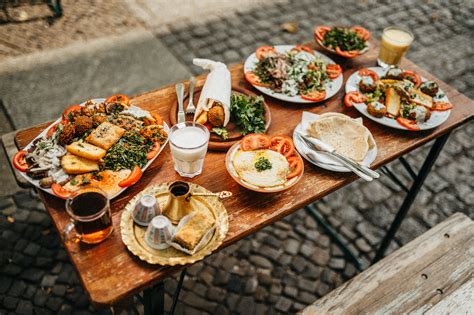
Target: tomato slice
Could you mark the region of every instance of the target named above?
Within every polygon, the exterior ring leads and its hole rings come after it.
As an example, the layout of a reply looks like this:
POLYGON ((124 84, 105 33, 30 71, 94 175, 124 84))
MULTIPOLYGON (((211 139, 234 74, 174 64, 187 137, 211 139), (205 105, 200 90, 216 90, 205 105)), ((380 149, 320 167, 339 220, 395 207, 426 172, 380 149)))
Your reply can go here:
POLYGON ((253 85, 256 86, 268 87, 270 85, 261 82, 259 77, 252 71, 249 71, 245 73, 245 77, 248 82, 253 85))
POLYGON ((51 187, 53 194, 62 199, 66 199, 70 197, 72 193, 72 192, 69 191, 63 188, 60 184, 56 183, 52 183, 51 187))
POLYGON ((156 142, 155 142, 150 150, 147 154, 146 156, 147 160, 150 160, 157 156, 158 152, 159 154, 160 147, 160 143, 156 142))
POLYGON ((289 157, 295 153, 295 149, 294 144, 291 138, 287 136, 283 135, 278 135, 270 138, 270 149, 274 151, 278 152, 288 158, 289 157))
POLYGON ((270 147, 270 137, 264 134, 248 134, 242 139, 241 144, 241 149, 244 151, 250 151, 262 149, 266 149, 270 147))
POLYGON ((411 130, 417 131, 421 129, 420 128, 417 123, 416 121, 408 119, 402 117, 398 117, 396 120, 399 124, 408 129, 411 130))
POLYGON ((402 72, 401 77, 402 79, 406 79, 414 83, 415 87, 417 88, 420 86, 421 82, 421 78, 416 72, 408 70, 406 70, 402 72))
POLYGON ((358 75, 361 77, 371 77, 374 82, 378 81, 379 79, 379 77, 375 71, 365 68, 358 70, 358 75))
POLYGON ((325 90, 321 91, 314 90, 312 91, 305 93, 307 94, 301 95, 301 98, 307 100, 315 102, 318 102, 324 100, 326 96, 326 92, 324 91, 325 90))
POLYGON ((314 35, 319 41, 323 41, 325 35, 327 31, 331 30, 331 27, 322 25, 324 26, 317 26, 314 30, 314 35))
POLYGON ((116 94, 109 96, 105 101, 105 103, 119 103, 127 105, 129 104, 130 100, 128 96, 124 94, 116 94))
POLYGON ((19 150, 14 156, 12 161, 15 168, 21 172, 26 172, 28 168, 28 165, 25 159, 25 157, 27 153, 27 151, 23 150, 19 150))
POLYGON ((292 178, 300 175, 302 171, 303 167, 303 163, 301 159, 297 156, 291 156, 287 158, 290 168, 290 172, 287 176, 287 179, 291 179, 292 178))
POLYGON ((361 38, 366 41, 370 38, 371 34, 368 30, 361 26, 354 26, 350 29, 357 33, 357 35, 361 38))
POLYGON ((307 52, 311 54, 315 54, 314 53, 313 49, 307 46, 303 45, 297 45, 291 49, 293 50, 291 51, 296 51, 298 52, 303 51, 307 52))
POLYGON ((438 111, 444 111, 449 110, 453 108, 453 105, 451 103, 447 102, 433 102, 433 106, 432 106, 431 110, 438 111))
POLYGON ((354 91, 347 93, 344 98, 344 103, 346 107, 351 107, 356 103, 362 103, 366 101, 367 99, 367 97, 363 94, 359 92, 355 91, 354 91))
POLYGON ((348 51, 344 51, 342 50, 338 47, 336 47, 335 52, 339 55, 346 58, 352 58, 360 54, 358 50, 348 51))
POLYGON ((342 68, 337 64, 329 64, 326 66, 326 70, 329 78, 332 79, 336 79, 342 72, 342 68))
POLYGON ((256 54, 257 59, 261 60, 276 52, 275 48, 272 46, 262 46, 258 48, 257 47, 256 54))
POLYGON ((126 187, 128 187, 134 184, 139 181, 142 176, 143 173, 140 167, 136 165, 128 177, 120 181, 118 185, 123 188, 126 187))
POLYGON ((72 105, 64 110, 62 115, 62 119, 66 121, 69 121, 69 114, 75 111, 78 111, 82 109, 83 108, 79 105, 72 105))

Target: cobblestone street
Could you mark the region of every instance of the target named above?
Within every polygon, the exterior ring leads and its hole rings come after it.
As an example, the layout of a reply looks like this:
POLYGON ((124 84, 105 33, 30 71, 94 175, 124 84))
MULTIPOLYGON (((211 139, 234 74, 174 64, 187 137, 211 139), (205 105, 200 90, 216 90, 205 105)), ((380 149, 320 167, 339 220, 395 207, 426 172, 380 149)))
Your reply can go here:
MULTIPOLYGON (((394 24, 403 25, 412 30, 416 39, 407 57, 473 99, 474 67, 472 38, 474 23, 474 3, 470 1, 340 1, 317 1, 302 0, 263 6, 250 12, 243 9, 231 16, 197 25, 182 23, 174 25, 170 33, 159 35, 159 39, 192 71, 197 73, 190 60, 195 57, 211 58, 231 64, 244 60, 256 47, 266 44, 300 43, 312 40, 312 27, 319 24, 338 25, 363 24, 379 39, 383 27, 394 24), (299 31, 295 34, 283 32, 280 24, 297 20, 299 31)), ((357 270, 303 208, 274 224, 188 268, 184 284, 177 307, 177 314, 257 314, 294 313, 357 274, 357 270)), ((34 314, 86 314, 99 312, 91 306, 44 207, 32 190, 25 190, 0 200, 0 313, 34 314)), ((452 134, 396 237, 396 241, 389 249, 389 253, 456 212, 462 212, 474 219, 474 140, 474 123, 470 122, 452 134)), ((314 205, 341 235, 367 266, 404 197, 405 193, 384 175, 378 181, 367 183, 359 180, 319 201, 314 205)), ((419 169, 432 142, 408 155, 407 160, 419 169)), ((165 307, 168 312, 171 307, 171 298, 178 281, 172 278, 165 281, 165 307)), ((390 164, 391 169, 407 181, 411 178, 398 161, 390 164)))

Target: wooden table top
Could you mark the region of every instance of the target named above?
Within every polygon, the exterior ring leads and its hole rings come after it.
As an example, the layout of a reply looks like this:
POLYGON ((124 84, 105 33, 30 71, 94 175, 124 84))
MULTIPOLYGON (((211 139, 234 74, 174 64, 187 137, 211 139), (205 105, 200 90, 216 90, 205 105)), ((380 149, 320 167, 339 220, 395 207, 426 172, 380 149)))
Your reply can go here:
MULTIPOLYGON (((166 148, 144 174, 140 181, 111 202, 113 216, 114 232, 108 239, 99 245, 91 246, 66 242, 65 247, 80 276, 81 280, 93 303, 97 306, 107 306, 142 290, 176 272, 181 267, 165 267, 147 264, 131 254, 122 242, 119 223, 122 210, 129 200, 148 185, 172 181, 180 179, 173 169, 169 148, 166 148)), ((227 190, 233 192, 233 197, 223 201, 229 215, 229 230, 221 249, 237 241, 306 205, 319 199, 357 179, 355 175, 347 173, 333 173, 316 167, 306 162, 304 176, 298 184, 285 192, 272 194, 263 194, 250 191, 238 185, 227 172, 224 165, 225 153, 219 152, 208 152, 205 161, 203 174, 191 180, 213 191, 227 190)), ((448 120, 442 125, 432 131, 413 132, 391 129, 364 118, 364 124, 373 134, 378 147, 378 155, 373 165, 377 168, 434 139, 465 123, 474 117, 474 102, 459 92, 420 68, 405 58, 401 66, 413 70, 430 79, 436 80, 448 96, 454 107, 448 120)), ((287 103, 265 96, 265 100, 271 109, 272 123, 268 131, 269 135, 282 134, 291 135, 294 128, 300 121, 302 110, 320 113, 332 111, 346 114, 353 117, 361 117, 355 108, 343 108, 344 85, 337 94, 329 100, 315 105, 307 105, 287 103)), ((176 101, 174 84, 133 97, 133 103, 145 109, 158 113, 168 121, 168 112, 172 103, 176 101)), ((378 51, 377 44, 373 43, 372 49, 364 55, 350 60, 344 60, 335 56, 330 56, 344 68, 344 84, 349 75, 361 67, 374 66, 378 51)), ((40 191, 40 195, 57 229, 61 231, 70 219, 64 209, 64 201, 40 191)), ((16 135, 15 139, 17 146, 21 149, 49 124, 44 124, 20 131, 16 135)), ((232 77, 232 83, 259 93, 243 79, 243 64, 230 66, 232 77)), ((205 75, 197 78, 197 86, 204 85, 205 75)))

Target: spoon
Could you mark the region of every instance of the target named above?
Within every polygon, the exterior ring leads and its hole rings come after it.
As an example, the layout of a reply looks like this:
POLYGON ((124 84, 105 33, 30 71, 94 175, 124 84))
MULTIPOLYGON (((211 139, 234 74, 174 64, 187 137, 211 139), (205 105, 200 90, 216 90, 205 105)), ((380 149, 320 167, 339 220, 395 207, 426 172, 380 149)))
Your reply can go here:
POLYGON ((232 192, 228 191, 220 191, 222 192, 212 193, 192 193, 192 196, 212 196, 217 197, 221 199, 225 199, 230 197, 234 194, 232 192))

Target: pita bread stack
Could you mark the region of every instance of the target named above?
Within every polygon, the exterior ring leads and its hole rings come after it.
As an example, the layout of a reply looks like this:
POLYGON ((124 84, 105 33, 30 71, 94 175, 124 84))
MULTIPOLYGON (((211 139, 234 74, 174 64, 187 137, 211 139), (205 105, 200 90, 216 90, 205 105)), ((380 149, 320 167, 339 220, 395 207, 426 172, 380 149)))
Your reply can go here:
POLYGON ((359 162, 365 159, 367 152, 376 144, 369 130, 362 124, 362 120, 352 118, 343 114, 337 113, 327 113, 319 116, 319 118, 311 123, 307 130, 308 134, 332 146, 337 152, 359 162))

